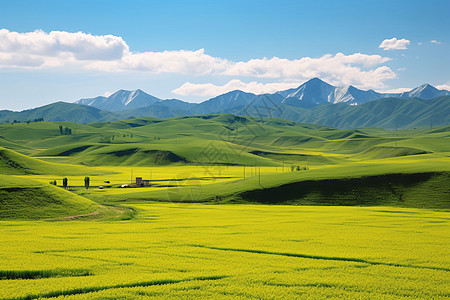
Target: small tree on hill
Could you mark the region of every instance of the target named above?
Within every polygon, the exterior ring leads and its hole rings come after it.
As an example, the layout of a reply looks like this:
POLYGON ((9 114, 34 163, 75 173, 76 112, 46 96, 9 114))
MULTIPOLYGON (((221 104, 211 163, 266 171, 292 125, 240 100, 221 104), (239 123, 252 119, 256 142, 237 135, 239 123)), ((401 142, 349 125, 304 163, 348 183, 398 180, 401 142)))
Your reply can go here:
POLYGON ((67 188, 68 182, 68 180, 65 176, 63 179, 63 187, 66 188, 67 188))
POLYGON ((84 179, 85 184, 85 188, 88 189, 89 189, 90 183, 90 179, 87 175, 84 179))

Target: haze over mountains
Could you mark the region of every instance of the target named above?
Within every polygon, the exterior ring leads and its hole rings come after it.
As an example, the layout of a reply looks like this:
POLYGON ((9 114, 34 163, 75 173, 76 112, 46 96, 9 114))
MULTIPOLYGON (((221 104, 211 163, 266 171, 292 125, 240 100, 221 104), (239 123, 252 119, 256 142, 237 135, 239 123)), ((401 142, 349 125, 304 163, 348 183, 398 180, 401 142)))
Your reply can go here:
POLYGON ((120 90, 108 97, 99 96, 94 98, 80 99, 73 104, 69 103, 59 102, 34 109, 17 112, 4 110, 0 112, 0 122, 7 122, 32 120, 36 118, 43 118, 49 121, 68 121, 82 123, 119 120, 136 117, 156 117, 160 118, 204 114, 223 114, 223 113, 261 117, 276 117, 304 123, 313 123, 342 128, 371 127, 394 128, 402 128, 431 125, 447 125, 450 121, 450 92, 445 90, 439 90, 427 83, 404 93, 379 93, 372 90, 364 91, 351 86, 335 87, 315 77, 296 88, 269 94, 258 95, 241 91, 233 91, 223 94, 200 103, 191 103, 175 99, 169 99, 163 100, 148 94, 139 89, 134 91, 120 90))

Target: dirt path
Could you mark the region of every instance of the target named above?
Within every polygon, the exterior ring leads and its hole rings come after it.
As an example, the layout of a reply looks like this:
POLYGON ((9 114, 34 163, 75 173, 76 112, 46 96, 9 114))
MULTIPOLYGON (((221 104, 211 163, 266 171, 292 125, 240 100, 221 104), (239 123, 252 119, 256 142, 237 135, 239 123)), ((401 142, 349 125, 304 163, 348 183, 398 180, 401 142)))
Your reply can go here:
POLYGON ((99 211, 94 211, 94 212, 86 214, 71 216, 63 217, 62 220, 74 220, 79 218, 91 216, 98 215, 99 213, 99 211))

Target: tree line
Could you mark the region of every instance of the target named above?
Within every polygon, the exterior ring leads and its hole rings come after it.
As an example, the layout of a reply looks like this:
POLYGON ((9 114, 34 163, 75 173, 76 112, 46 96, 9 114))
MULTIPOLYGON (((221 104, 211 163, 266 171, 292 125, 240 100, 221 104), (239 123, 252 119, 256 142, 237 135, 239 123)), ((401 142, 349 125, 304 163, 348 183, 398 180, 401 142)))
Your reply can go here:
MULTIPOLYGON (((5 121, 5 123, 11 123, 11 125, 19 123, 25 123, 29 124, 33 122, 43 122, 44 120, 44 118, 36 118, 32 120, 30 119, 31 120, 22 121, 18 120, 14 120, 11 122, 8 120, 5 121)), ((4 122, 0 123, 3 124, 3 123, 4 122)))
MULTIPOLYGON (((90 185, 90 177, 86 176, 84 179, 84 185, 86 189, 89 189, 90 185)), ((66 177, 65 176, 62 180, 62 184, 63 188, 67 189, 68 185, 68 178, 66 177)), ((57 186, 57 181, 55 180, 53 180, 49 182, 51 184, 57 186)))

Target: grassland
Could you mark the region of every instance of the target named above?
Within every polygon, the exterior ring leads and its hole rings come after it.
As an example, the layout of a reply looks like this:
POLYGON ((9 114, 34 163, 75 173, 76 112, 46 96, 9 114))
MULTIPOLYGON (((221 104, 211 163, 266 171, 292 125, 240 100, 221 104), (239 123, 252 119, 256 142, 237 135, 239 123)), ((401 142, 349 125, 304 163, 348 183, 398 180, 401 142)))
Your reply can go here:
POLYGON ((38 122, 0 125, 0 299, 72 298, 77 299, 181 298, 190 297, 219 298, 359 298, 376 299, 421 298, 425 299, 450 297, 448 252, 450 196, 450 127, 426 128, 392 131, 370 128, 344 130, 277 119, 259 119, 226 115, 206 115, 165 119, 139 118, 114 122, 79 124, 63 122, 38 122), (117 188, 134 181, 135 176, 151 180, 151 188, 117 188), (59 126, 71 128, 72 134, 61 134, 59 126), (86 175, 90 178, 89 190, 83 185, 86 175), (62 188, 63 178, 69 179, 67 189, 62 188))
POLYGON ((215 298, 260 298, 268 299, 291 298, 365 298, 369 299, 444 298, 449 296, 450 264, 448 253, 449 225, 450 220, 448 213, 427 210, 384 207, 338 207, 226 205, 176 204, 132 204, 139 212, 135 219, 127 221, 103 222, 82 222, 2 221, 0 228, 0 255, 1 274, 14 274, 15 278, 0 280, 0 299, 46 299, 64 297, 68 299, 149 298, 179 298, 192 297, 215 298), (30 273, 40 275, 33 279, 27 279, 30 273))

